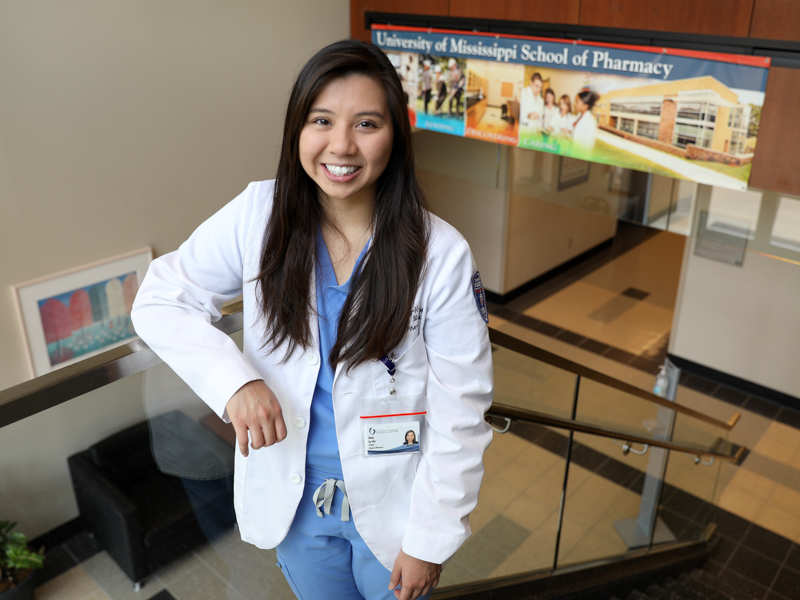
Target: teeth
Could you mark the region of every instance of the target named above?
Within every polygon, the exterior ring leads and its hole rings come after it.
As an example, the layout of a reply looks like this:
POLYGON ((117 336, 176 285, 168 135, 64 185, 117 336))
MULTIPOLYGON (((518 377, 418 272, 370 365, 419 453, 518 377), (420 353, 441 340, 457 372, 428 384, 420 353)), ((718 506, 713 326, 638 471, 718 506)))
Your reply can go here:
POLYGON ((343 167, 332 165, 325 165, 326 169, 333 174, 337 176, 349 175, 356 171, 358 167, 352 166, 343 167))

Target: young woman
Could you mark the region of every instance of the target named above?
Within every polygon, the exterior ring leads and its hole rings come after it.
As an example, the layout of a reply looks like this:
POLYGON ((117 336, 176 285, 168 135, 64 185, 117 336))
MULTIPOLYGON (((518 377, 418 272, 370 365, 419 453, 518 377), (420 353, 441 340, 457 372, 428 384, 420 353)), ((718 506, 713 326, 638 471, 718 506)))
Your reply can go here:
POLYGON ((558 105, 559 112, 552 120, 553 135, 564 137, 568 137, 572 135, 574 121, 575 117, 572 113, 572 109, 570 99, 568 95, 565 94, 560 97, 558 105))
POLYGON ((289 99, 277 179, 250 184, 244 192, 198 228, 178 250, 151 263, 132 312, 137 333, 223 418, 232 421, 239 442, 235 459, 234 503, 242 538, 262 548, 277 547, 279 562, 298 599, 425 598, 438 582, 441 566, 469 536, 468 515, 475 507, 483 471, 482 456, 492 436, 483 416, 493 396, 492 368, 483 288, 466 241, 451 227, 429 213, 415 176, 411 135, 401 84, 389 60, 376 47, 349 40, 322 49, 302 68, 289 99), (244 301, 244 352, 209 323, 220 318, 221 304, 241 294, 244 301), (392 428, 380 427, 386 414, 397 429, 419 431, 418 452, 374 456, 392 428))
POLYGON ((573 127, 572 147, 580 153, 585 154, 590 152, 595 144, 597 132, 597 122, 592 110, 595 104, 599 98, 598 94, 589 90, 583 90, 576 95, 575 102, 575 109, 578 115, 573 127))
POLYGON ((543 130, 546 134, 553 135, 557 133, 554 128, 554 121, 559 113, 559 108, 556 106, 555 101, 556 96, 554 91, 552 88, 548 88, 545 92, 544 99, 543 124, 543 130))

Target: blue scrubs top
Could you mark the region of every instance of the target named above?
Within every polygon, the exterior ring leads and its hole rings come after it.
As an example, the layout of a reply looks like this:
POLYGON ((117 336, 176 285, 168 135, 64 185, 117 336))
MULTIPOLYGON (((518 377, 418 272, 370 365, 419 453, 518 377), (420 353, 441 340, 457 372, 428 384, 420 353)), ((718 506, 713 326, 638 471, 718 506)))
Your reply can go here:
POLYGON ((316 240, 316 254, 317 258, 315 273, 321 364, 311 405, 309 432, 307 447, 306 467, 329 477, 343 479, 337 440, 332 398, 334 372, 329 362, 329 356, 332 348, 336 341, 339 320, 353 277, 360 265, 368 247, 369 241, 362 250, 354 266, 353 272, 346 283, 338 285, 328 250, 319 228, 316 240))

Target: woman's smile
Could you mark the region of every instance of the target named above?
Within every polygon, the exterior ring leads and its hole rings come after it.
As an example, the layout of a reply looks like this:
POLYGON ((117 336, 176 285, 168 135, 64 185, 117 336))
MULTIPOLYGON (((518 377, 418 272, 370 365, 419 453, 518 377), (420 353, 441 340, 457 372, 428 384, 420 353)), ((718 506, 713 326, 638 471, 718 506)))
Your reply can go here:
POLYGON ((300 135, 299 154, 304 171, 317 185, 321 193, 329 199, 373 203, 377 188, 377 181, 387 166, 392 151, 393 129, 384 89, 374 78, 358 75, 349 75, 334 80, 327 84, 313 101, 300 135))

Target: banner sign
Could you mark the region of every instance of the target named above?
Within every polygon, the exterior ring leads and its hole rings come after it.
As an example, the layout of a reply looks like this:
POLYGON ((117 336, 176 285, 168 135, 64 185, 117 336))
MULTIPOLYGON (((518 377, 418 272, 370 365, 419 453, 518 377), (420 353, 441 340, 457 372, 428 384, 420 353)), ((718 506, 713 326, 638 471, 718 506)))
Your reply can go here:
POLYGON ((417 28, 373 25, 371 41, 388 55, 402 80, 412 124, 419 128, 542 151, 740 190, 746 189, 756 145, 770 58, 661 48, 417 28))

